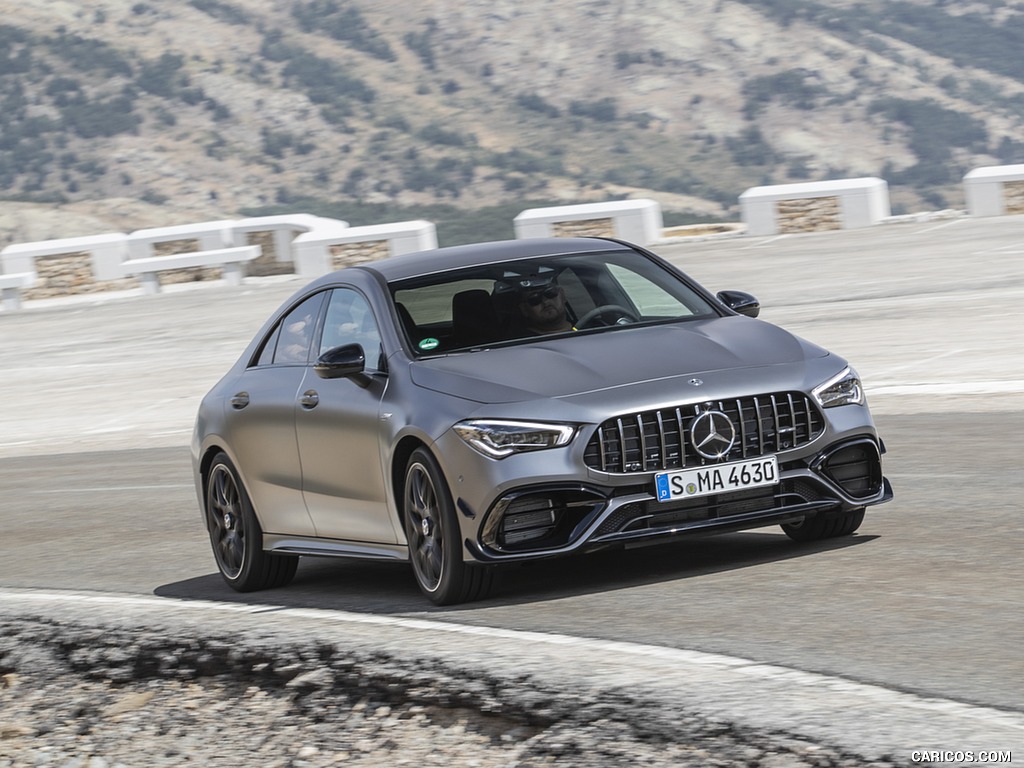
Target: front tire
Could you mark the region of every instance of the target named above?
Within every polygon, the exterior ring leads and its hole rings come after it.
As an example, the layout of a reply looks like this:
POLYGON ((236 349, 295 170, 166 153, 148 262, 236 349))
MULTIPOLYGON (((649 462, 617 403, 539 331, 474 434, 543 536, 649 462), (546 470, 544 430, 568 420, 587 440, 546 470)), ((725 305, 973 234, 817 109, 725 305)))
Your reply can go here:
POLYGON ((864 507, 847 512, 831 514, 827 513, 822 513, 810 518, 805 518, 799 522, 782 524, 782 529, 790 539, 799 542, 809 542, 849 535, 855 532, 863 522, 865 511, 864 507))
POLYGON ((225 453, 218 453, 208 471, 206 486, 206 522, 216 563, 223 579, 231 588, 239 592, 254 591, 285 586, 293 579, 297 569, 298 557, 290 555, 273 555, 262 550, 262 530, 236 469, 225 453))
POLYGON ((443 605, 482 599, 489 593, 493 580, 493 573, 490 568, 468 565, 463 561, 461 533, 453 503, 442 473, 432 455, 422 447, 412 453, 407 464, 404 487, 402 512, 412 566, 417 583, 424 595, 434 604, 443 605))

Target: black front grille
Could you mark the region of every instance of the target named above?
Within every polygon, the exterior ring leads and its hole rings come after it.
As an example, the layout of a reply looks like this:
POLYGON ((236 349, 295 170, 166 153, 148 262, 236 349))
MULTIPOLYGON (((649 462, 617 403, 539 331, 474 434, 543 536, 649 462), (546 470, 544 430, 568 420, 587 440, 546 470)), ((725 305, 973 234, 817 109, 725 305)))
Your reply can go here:
POLYGON ((709 463, 695 451, 690 438, 690 427, 695 417, 708 410, 717 410, 728 415, 735 429, 736 438, 731 450, 719 461, 730 461, 788 450, 808 444, 822 434, 825 420, 809 396, 798 392, 783 392, 640 412, 609 419, 600 425, 585 449, 585 461, 588 467, 606 472, 619 473, 672 470, 709 463))

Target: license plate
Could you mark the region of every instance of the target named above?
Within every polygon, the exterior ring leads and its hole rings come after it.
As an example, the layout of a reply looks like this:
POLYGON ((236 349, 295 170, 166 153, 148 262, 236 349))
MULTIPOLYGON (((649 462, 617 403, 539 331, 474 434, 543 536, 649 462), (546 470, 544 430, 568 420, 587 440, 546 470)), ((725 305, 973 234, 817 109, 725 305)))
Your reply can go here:
POLYGON ((737 491, 776 484, 778 480, 778 463, 775 455, 752 460, 700 467, 700 468, 659 473, 655 477, 655 481, 658 501, 663 502, 737 491))

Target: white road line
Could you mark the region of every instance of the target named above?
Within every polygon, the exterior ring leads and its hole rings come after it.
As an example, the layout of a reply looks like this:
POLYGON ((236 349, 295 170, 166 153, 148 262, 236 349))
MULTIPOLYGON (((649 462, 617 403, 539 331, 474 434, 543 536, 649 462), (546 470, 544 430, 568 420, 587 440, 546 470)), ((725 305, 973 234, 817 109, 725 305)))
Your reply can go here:
POLYGON ((961 223, 965 219, 954 219, 956 220, 949 221, 930 227, 916 231, 915 234, 922 234, 938 230, 950 226, 961 223))
POLYGON ((740 249, 741 250, 748 250, 758 248, 775 242, 781 240, 789 238, 790 234, 781 234, 761 241, 753 243, 740 249))
POLYGON ((902 384, 879 384, 871 386, 867 389, 869 397, 881 395, 971 395, 1014 394, 1024 392, 1024 380, 1009 380, 1007 381, 943 382, 937 382, 902 384))
POLYGON ((98 487, 78 487, 54 489, 32 490, 26 492, 30 495, 69 494, 118 492, 127 491, 144 491, 157 490, 190 489, 195 487, 191 484, 167 484, 163 485, 134 485, 98 487))
POLYGON ((886 377, 895 372, 905 370, 911 368, 916 368, 928 365, 935 361, 945 358, 971 351, 967 349, 955 349, 921 360, 914 360, 906 364, 889 368, 876 373, 874 378, 882 377, 886 377))

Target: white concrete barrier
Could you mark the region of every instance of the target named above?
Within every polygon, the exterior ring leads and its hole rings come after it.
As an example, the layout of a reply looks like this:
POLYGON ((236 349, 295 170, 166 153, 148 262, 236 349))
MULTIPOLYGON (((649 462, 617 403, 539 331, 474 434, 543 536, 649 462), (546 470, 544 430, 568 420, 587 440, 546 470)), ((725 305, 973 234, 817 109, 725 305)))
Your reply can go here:
POLYGON ((195 241, 198 245, 197 250, 214 250, 233 246, 232 229, 236 222, 232 220, 219 220, 198 223, 145 229, 133 231, 127 236, 128 254, 131 259, 149 258, 155 256, 155 246, 164 243, 184 241, 195 241))
POLYGON ((891 215, 887 181, 878 178, 861 178, 757 187, 748 189, 740 195, 741 217, 749 235, 761 236, 785 233, 868 227, 879 223, 891 215))
POLYGON ((559 206, 525 210, 513 219, 516 239, 559 236, 611 236, 642 245, 650 244, 660 239, 663 226, 663 220, 660 206, 656 201, 648 199, 635 199, 599 203, 559 206))
POLYGON ((139 275, 142 282, 144 292, 151 294, 159 293, 161 288, 159 272, 206 267, 221 267, 224 281, 232 285, 240 285, 243 276, 245 263, 252 261, 260 256, 261 248, 257 245, 252 245, 177 254, 145 257, 126 261, 121 265, 125 275, 139 275))
POLYGON ((121 277, 120 265, 128 257, 127 236, 123 233, 111 233, 99 235, 59 239, 7 245, 0 253, 0 270, 4 273, 30 272, 37 273, 36 259, 81 253, 89 254, 93 279, 97 281, 114 280, 121 277))
POLYGON ((274 262, 293 263, 292 243, 296 236, 313 231, 332 232, 349 227, 347 222, 340 220, 300 213, 259 217, 253 217, 239 220, 230 227, 231 245, 236 246, 249 245, 248 236, 252 233, 270 232, 273 244, 274 262))
POLYGON ((964 194, 969 215, 981 217, 1024 213, 1024 164, 1013 165, 982 167, 971 170, 963 178, 964 194))
POLYGON ((305 277, 316 277, 333 271, 354 261, 368 261, 374 258, 399 255, 437 248, 436 228, 433 223, 421 220, 367 226, 335 228, 331 231, 317 229, 300 235, 291 242, 296 273, 305 277), (379 244, 379 250, 368 255, 353 254, 351 259, 345 255, 349 246, 379 244))
POLYGON ((34 272, 25 272, 21 273, 0 274, 0 296, 2 296, 2 305, 5 310, 15 310, 21 307, 20 290, 31 286, 36 282, 37 277, 34 272))

